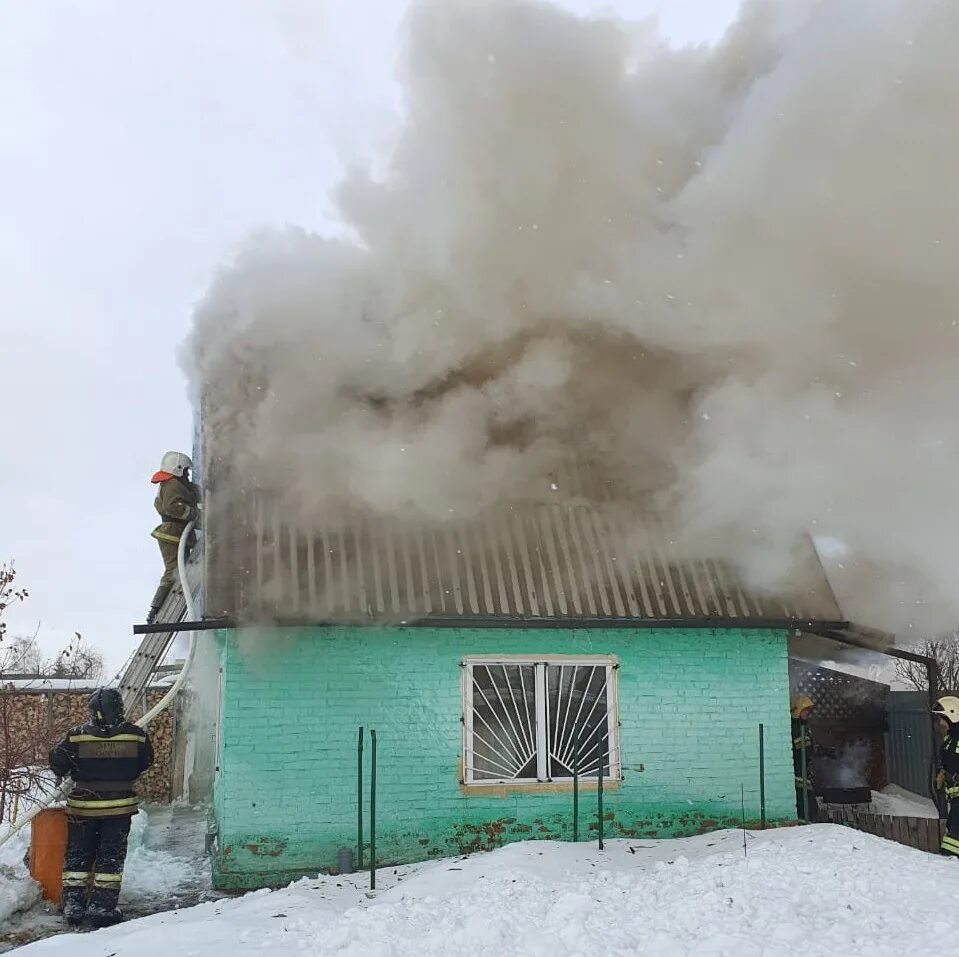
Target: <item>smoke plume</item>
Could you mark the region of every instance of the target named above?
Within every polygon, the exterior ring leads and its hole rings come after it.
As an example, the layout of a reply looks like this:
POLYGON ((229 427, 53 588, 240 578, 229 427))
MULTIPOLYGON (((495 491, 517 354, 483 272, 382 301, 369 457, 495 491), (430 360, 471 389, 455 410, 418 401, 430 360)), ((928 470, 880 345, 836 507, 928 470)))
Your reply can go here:
POLYGON ((959 311, 959 6, 952 0, 847 0, 747 3, 722 42, 705 48, 670 49, 649 26, 575 17, 547 4, 509 0, 423 0, 414 6, 404 36, 404 124, 381 176, 353 171, 335 192, 344 235, 327 238, 291 228, 257 235, 215 280, 197 313, 187 361, 196 392, 204 394, 208 453, 255 487, 275 489, 306 523, 351 507, 431 524, 474 514, 497 502, 562 496, 565 463, 588 465, 609 495, 631 499, 666 523, 678 541, 719 547, 760 584, 789 576, 793 544, 807 531, 842 541, 846 614, 885 628, 953 626, 959 613, 956 482, 959 471, 959 311))

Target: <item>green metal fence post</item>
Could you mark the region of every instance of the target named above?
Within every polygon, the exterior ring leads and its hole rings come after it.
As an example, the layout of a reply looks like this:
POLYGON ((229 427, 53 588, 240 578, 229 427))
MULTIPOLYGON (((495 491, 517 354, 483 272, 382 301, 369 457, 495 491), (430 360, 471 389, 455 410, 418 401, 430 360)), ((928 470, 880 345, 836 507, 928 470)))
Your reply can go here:
POLYGON ((579 768, 580 758, 579 735, 578 731, 574 730, 573 737, 573 842, 577 842, 579 835, 579 828, 578 824, 579 812, 579 768))
POLYGON ((603 792, 603 784, 605 757, 605 744, 603 738, 603 730, 601 725, 597 730, 598 772, 597 790, 598 824, 598 847, 600 851, 604 849, 603 792))
POLYGON ((759 750, 760 800, 761 822, 761 828, 765 829, 766 823, 765 773, 764 752, 764 723, 759 723, 759 750))
POLYGON ((363 849, 363 763, 364 729, 361 725, 358 731, 357 758, 357 870, 362 870, 364 858, 363 849))
POLYGON ((810 801, 808 783, 808 767, 807 763, 806 730, 804 725, 802 725, 800 735, 801 765, 802 802, 803 808, 803 821, 809 823, 809 803, 810 801))
POLYGON ((376 811, 376 781, 377 759, 377 744, 376 731, 371 729, 371 775, 370 798, 370 889, 375 891, 376 883, 376 845, 375 841, 376 811))

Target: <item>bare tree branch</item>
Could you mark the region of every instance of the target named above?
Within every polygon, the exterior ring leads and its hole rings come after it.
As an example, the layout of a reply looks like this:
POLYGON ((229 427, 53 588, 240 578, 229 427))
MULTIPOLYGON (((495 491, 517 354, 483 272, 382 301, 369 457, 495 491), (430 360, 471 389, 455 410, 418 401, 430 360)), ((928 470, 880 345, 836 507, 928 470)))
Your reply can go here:
POLYGON ((50 677, 79 678, 97 681, 102 674, 104 665, 103 657, 101 653, 87 644, 80 633, 75 633, 74 639, 50 662, 44 668, 45 675, 50 677))
POLYGON ((15 586, 16 573, 13 563, 9 563, 0 564, 0 643, 4 640, 6 634, 7 626, 3 619, 5 610, 12 605, 24 601, 28 596, 28 592, 24 589, 15 586))
MULTIPOLYGON (((950 634, 926 640, 916 647, 917 653, 933 658, 938 664, 942 689, 959 691, 959 628, 950 634)), ((919 662, 896 660, 896 675, 898 679, 916 690, 928 691, 928 677, 925 665, 919 662)))
POLYGON ((28 596, 27 590, 15 586, 16 574, 12 564, 0 565, 0 823, 17 802, 25 812, 29 803, 41 800, 53 788, 52 777, 46 766, 48 752, 79 718, 74 705, 65 706, 64 696, 42 687, 47 678, 62 678, 95 682, 99 680, 104 666, 102 654, 87 644, 79 633, 52 659, 45 659, 35 635, 7 638, 3 612, 13 604, 24 601, 28 596))

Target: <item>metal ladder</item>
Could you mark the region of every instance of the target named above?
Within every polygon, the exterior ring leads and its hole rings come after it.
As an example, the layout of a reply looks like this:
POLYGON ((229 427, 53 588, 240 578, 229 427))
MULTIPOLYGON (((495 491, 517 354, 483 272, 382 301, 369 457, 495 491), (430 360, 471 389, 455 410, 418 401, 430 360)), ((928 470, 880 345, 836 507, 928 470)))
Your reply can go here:
MULTIPOLYGON (((117 687, 121 694, 127 714, 133 714, 136 703, 141 702, 149 684, 177 636, 178 632, 156 632, 144 636, 139 646, 127 662, 119 678, 117 687)), ((162 605, 156 619, 156 623, 174 623, 182 620, 186 611, 186 602, 180 586, 176 585, 162 605)), ((186 564, 186 580, 192 596, 197 596, 201 583, 202 557, 202 547, 199 543, 193 550, 186 564)))

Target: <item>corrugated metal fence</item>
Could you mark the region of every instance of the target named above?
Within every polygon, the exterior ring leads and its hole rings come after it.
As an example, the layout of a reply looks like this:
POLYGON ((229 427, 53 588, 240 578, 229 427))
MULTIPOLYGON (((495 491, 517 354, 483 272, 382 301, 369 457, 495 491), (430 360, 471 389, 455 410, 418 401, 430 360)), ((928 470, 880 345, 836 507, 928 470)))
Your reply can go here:
POLYGON ((892 691, 888 698, 888 731, 886 737, 886 752, 888 781, 912 792, 928 797, 932 796, 931 768, 932 756, 931 721, 927 694, 919 691, 892 691))

